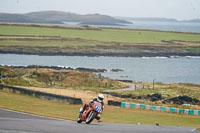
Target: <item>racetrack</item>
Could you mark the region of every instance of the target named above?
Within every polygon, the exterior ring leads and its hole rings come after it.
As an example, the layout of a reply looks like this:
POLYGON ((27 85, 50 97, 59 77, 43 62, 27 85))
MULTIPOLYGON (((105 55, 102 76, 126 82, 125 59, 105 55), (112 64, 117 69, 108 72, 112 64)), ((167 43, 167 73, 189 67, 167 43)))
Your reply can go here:
POLYGON ((13 111, 4 109, 0 109, 0 133, 80 133, 88 133, 92 132, 97 133, 191 133, 199 133, 192 127, 175 127, 165 126, 145 125, 123 124, 101 123, 94 123, 94 122, 88 125, 84 123, 80 124, 78 124, 74 121, 62 120, 51 118, 44 117, 18 112, 13 111))

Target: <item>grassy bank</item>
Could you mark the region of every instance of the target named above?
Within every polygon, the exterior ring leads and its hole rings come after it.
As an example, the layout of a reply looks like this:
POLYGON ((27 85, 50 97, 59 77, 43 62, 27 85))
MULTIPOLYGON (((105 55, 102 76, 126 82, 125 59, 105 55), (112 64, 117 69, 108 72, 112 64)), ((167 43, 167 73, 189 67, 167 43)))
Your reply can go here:
MULTIPOLYGON (((50 101, 28 96, 25 95, 12 93, 4 90, 0 90, 0 108, 4 108, 25 112, 35 114, 52 117, 64 119, 71 120, 75 121, 77 117, 79 110, 80 106, 74 105, 70 105, 66 103, 62 103, 54 101, 50 101)), ((139 122, 142 124, 148 124, 155 125, 158 121, 161 125, 186 126, 191 126, 198 127, 200 122, 200 117, 198 116, 192 116, 173 114, 169 114, 160 112, 134 109, 120 108, 118 107, 106 106, 102 115, 102 118, 103 122, 121 123, 125 123, 136 124, 139 122)))
POLYGON ((2 52, 13 53, 38 54, 66 54, 71 52, 72 54, 77 53, 85 55, 91 52, 94 57, 95 53, 97 55, 134 56, 150 55, 148 56, 155 55, 153 56, 160 55, 166 56, 173 55, 200 55, 200 34, 185 33, 167 32, 160 31, 140 30, 121 29, 107 28, 97 28, 91 29, 80 27, 61 27, 38 25, 40 26, 28 25, 17 25, 13 24, 9 25, 4 24, 0 26, 0 49, 2 52))
POLYGON ((91 90, 97 92, 101 92, 107 89, 117 89, 125 87, 126 85, 121 82, 117 81, 104 77, 99 74, 95 74, 90 72, 84 72, 76 70, 65 69, 55 70, 57 69, 39 68, 25 68, 5 67, 0 67, 0 70, 2 74, 5 78, 1 79, 0 83, 9 85, 20 86, 36 87, 43 88, 58 88, 63 89, 84 90, 91 90))

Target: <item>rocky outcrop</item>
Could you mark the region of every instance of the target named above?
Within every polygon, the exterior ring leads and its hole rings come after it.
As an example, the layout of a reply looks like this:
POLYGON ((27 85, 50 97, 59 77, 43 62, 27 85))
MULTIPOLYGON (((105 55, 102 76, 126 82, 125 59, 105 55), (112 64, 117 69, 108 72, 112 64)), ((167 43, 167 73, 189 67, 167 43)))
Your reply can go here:
POLYGON ((111 72, 120 72, 124 70, 121 69, 112 69, 111 72))

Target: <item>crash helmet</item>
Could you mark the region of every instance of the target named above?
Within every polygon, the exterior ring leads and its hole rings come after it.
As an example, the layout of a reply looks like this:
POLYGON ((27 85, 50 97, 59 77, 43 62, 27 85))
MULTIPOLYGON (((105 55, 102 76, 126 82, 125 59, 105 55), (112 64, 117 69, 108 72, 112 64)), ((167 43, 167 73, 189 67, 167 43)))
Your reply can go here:
POLYGON ((104 96, 103 94, 98 94, 97 100, 100 102, 103 102, 104 96))

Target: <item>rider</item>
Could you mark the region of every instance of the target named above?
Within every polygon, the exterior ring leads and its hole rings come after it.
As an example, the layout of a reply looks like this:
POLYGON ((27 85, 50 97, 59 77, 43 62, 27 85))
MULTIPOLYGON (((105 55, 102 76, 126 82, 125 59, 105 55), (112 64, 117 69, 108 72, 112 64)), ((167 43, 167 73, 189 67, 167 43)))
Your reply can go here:
MULTIPOLYGON (((89 104, 85 104, 83 108, 82 109, 81 111, 80 109, 80 113, 84 112, 85 109, 90 106, 93 105, 94 102, 96 101, 101 103, 102 105, 102 112, 104 107, 104 101, 103 103, 104 97, 104 95, 102 94, 98 94, 98 97, 93 99, 94 100, 91 100, 89 104)), ((101 117, 99 113, 96 118, 98 121, 99 122, 101 122, 100 118, 101 120, 101 117)))

